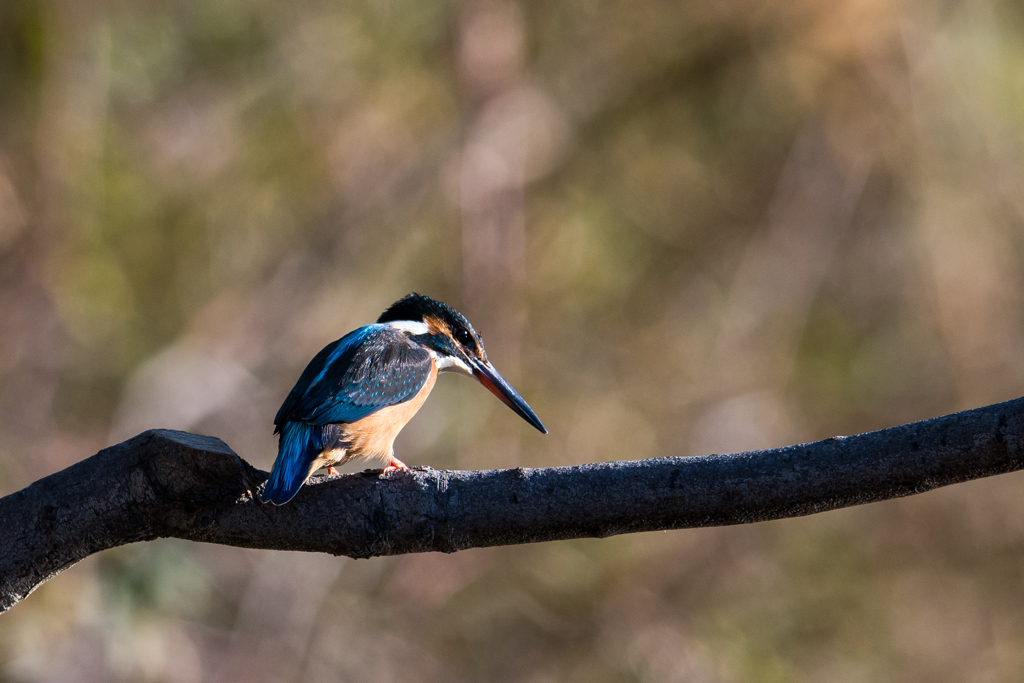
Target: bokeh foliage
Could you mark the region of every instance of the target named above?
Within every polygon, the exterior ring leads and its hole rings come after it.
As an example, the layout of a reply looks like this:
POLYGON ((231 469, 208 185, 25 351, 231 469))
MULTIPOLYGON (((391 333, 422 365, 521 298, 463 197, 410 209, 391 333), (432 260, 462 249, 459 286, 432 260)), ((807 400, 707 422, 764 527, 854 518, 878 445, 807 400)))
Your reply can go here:
MULTIPOLYGON (((148 427, 170 427, 217 434, 258 467, 269 468, 275 454, 271 417, 308 358, 412 289, 460 307, 483 333, 493 360, 540 414, 552 433, 542 438, 470 381, 446 377, 398 442, 399 457, 413 465, 470 468, 549 465, 762 448, 873 429, 1018 396, 1024 383, 1024 10, 1009 0, 506 2, 184 0, 8 0, 0 5, 0 493, 8 493, 148 427)), ((157 541, 100 554, 56 578, 0 620, 0 679, 24 681, 444 680, 549 681, 1013 681, 1024 676, 1024 517, 1019 474, 868 507, 754 526, 362 561, 157 541)))

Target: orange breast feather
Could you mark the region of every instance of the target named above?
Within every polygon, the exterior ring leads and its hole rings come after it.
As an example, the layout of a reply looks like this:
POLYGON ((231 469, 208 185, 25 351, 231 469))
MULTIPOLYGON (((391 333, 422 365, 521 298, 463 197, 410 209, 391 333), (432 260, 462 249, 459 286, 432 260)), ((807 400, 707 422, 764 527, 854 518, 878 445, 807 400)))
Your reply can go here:
POLYGON ((384 408, 363 419, 347 425, 345 441, 351 444, 345 458, 377 458, 387 462, 393 456, 393 443, 399 433, 420 408, 432 389, 437 379, 437 370, 436 361, 431 358, 431 370, 423 386, 417 394, 408 401, 384 408))

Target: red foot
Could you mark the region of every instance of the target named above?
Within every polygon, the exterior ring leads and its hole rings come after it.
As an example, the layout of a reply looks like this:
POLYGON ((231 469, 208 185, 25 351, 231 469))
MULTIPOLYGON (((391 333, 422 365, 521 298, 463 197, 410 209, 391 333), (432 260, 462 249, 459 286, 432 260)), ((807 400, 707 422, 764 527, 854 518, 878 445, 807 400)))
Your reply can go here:
POLYGON ((335 476, 339 475, 339 473, 333 466, 329 466, 328 468, 327 466, 327 473, 330 475, 335 476))
POLYGON ((391 457, 387 465, 382 471, 382 475, 386 475, 392 472, 400 470, 408 470, 409 468, 402 462, 391 456, 391 457))

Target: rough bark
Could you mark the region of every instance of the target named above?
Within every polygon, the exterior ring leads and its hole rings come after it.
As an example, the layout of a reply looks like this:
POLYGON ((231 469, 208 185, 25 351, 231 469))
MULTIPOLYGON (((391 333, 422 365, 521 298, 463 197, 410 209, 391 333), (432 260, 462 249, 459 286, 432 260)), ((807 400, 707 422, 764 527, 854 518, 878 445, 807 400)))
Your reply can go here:
POLYGON ((452 552, 467 548, 610 535, 633 532, 748 523, 797 516, 918 493, 943 486, 1024 468, 1024 398, 870 433, 771 450, 686 458, 676 457, 552 468, 475 471, 414 470, 381 477, 377 472, 313 478, 291 503, 283 506, 261 505, 251 495, 267 477, 237 456, 219 439, 166 430, 150 430, 0 499, 0 612, 9 609, 43 582, 94 552, 128 543, 170 537, 255 548, 314 551, 359 558, 415 552, 452 552))

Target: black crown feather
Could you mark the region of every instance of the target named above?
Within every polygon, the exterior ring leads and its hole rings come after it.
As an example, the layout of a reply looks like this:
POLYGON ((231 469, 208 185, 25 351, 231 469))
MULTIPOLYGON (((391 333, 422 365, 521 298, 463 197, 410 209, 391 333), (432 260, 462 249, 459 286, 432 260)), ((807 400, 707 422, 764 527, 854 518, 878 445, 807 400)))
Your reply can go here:
POLYGON ((461 326, 471 330, 473 329, 467 319, 458 311, 444 303, 421 294, 411 293, 394 303, 379 316, 377 323, 385 323, 397 321, 422 321, 429 315, 447 323, 450 328, 455 329, 461 326))

